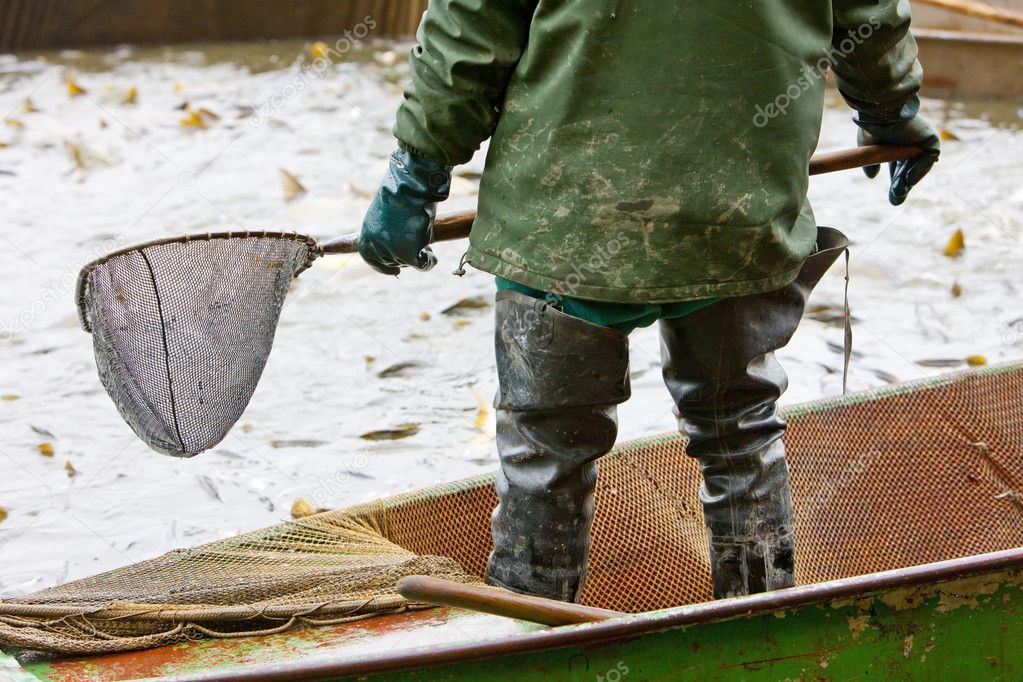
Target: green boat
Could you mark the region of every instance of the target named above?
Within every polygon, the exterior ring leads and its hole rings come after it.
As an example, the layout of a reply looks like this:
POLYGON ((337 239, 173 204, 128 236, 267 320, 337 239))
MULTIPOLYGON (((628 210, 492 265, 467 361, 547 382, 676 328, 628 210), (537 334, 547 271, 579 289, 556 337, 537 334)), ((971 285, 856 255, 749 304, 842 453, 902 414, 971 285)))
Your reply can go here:
MULTIPOLYGON (((1023 362, 971 370, 788 409, 788 446, 797 511, 797 588, 721 601, 711 601, 705 539, 695 492, 698 473, 678 435, 668 435, 621 445, 601 463, 590 577, 581 599, 585 605, 629 613, 598 622, 551 627, 459 608, 406 608, 417 604, 392 604, 391 613, 315 627, 282 627, 280 632, 255 636, 189 638, 150 649, 64 658, 21 648, 0 656, 0 679, 9 680, 440 680, 839 680, 864 679, 955 680, 1023 679, 1023 510, 1023 362)), ((389 542, 415 555, 451 557, 470 575, 481 575, 489 547, 489 513, 494 501, 490 477, 478 477, 345 510, 345 519, 361 519, 389 542)), ((17 631, 18 622, 0 601, 0 641, 17 631)), ((177 556, 140 565, 138 576, 183 559, 177 556)), ((282 526, 247 536, 247 542, 279 536, 282 526)), ((54 618, 43 629, 63 626, 54 618)), ((223 553, 238 544, 215 546, 223 553)))

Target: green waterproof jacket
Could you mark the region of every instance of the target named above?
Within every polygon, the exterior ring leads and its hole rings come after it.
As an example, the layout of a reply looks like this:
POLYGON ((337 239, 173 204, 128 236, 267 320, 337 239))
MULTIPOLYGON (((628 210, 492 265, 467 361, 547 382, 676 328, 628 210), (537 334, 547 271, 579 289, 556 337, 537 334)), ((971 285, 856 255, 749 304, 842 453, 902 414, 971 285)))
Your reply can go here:
POLYGON ((807 197, 808 161, 818 142, 826 71, 830 62, 843 95, 856 108, 879 116, 896 112, 919 88, 921 77, 907 0, 646 0, 430 0, 411 55, 411 81, 397 115, 395 135, 407 150, 452 165, 467 161, 482 142, 492 135, 467 260, 471 265, 535 289, 591 300, 617 302, 663 302, 749 294, 781 287, 793 279, 813 247, 817 227, 807 197))

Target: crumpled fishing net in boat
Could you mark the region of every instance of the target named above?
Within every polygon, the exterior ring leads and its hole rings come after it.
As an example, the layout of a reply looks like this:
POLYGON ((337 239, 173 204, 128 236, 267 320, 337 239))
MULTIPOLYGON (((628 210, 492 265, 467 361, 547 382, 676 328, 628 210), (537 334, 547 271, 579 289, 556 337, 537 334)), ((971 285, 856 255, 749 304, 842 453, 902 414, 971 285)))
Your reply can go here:
MULTIPOLYGON (((191 637, 252 634, 309 624, 333 622, 414 607, 395 593, 395 582, 404 575, 425 574, 468 582, 480 580, 491 544, 488 518, 496 503, 492 476, 482 476, 343 510, 331 511, 192 549, 0 603, 0 644, 63 653, 91 653, 150 647, 191 637)), ((1023 362, 958 373, 788 409, 788 447, 796 514, 797 582, 806 584, 1020 546, 1023 536, 1023 362)), ((684 456, 684 439, 673 434, 626 443, 600 461, 589 578, 581 597, 584 604, 619 610, 641 611, 711 600, 707 542, 696 492, 700 477, 695 462, 684 456)))
POLYGON ((177 550, 148 561, 34 593, 22 599, 0 601, 0 644, 60 653, 95 653, 147 648, 198 637, 267 634, 300 625, 332 624, 412 607, 393 588, 406 575, 431 575, 461 582, 480 582, 448 558, 418 555, 387 540, 377 522, 384 518, 380 505, 366 505, 365 513, 327 512, 191 549, 177 550))

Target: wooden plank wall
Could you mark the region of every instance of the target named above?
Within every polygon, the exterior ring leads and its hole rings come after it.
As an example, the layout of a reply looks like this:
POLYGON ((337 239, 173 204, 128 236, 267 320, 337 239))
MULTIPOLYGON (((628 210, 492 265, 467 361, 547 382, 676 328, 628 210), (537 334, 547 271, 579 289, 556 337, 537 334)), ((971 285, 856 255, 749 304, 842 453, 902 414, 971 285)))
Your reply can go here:
MULTIPOLYGON (((966 15, 926 4, 922 2, 916 2, 912 4, 913 27, 957 31, 1005 34, 1019 36, 1023 35, 1023 29, 1010 25, 966 15)), ((991 0, 988 4, 994 7, 1008 10, 1019 13, 1023 11, 1023 0, 991 0)))
POLYGON ((317 36, 342 36, 370 17, 375 24, 369 35, 376 37, 413 36, 428 0, 1 0, 0 5, 0 50, 7 51, 56 47, 79 47, 128 43, 166 43, 200 41, 222 41, 317 36))
MULTIPOLYGON (((76 47, 125 43, 165 43, 342 35, 370 16, 376 24, 371 35, 393 37, 412 36, 428 0, 0 0, 0 50, 38 49, 50 47, 76 47)), ((915 27, 1017 33, 1011 28, 919 4, 914 5, 915 27)), ((997 5, 1023 12, 1023 0, 997 0, 997 5)))

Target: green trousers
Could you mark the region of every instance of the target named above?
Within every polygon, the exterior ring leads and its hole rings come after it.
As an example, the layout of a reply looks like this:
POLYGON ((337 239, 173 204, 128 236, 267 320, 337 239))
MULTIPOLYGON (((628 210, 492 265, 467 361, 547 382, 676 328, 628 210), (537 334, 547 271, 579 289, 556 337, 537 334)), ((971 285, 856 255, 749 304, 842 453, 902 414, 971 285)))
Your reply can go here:
POLYGON ((496 277, 497 291, 511 289, 535 298, 548 300, 554 307, 569 315, 597 325, 613 328, 628 334, 636 329, 649 326, 661 319, 670 319, 679 318, 715 303, 717 298, 654 304, 601 302, 557 295, 528 287, 500 277, 496 277))

